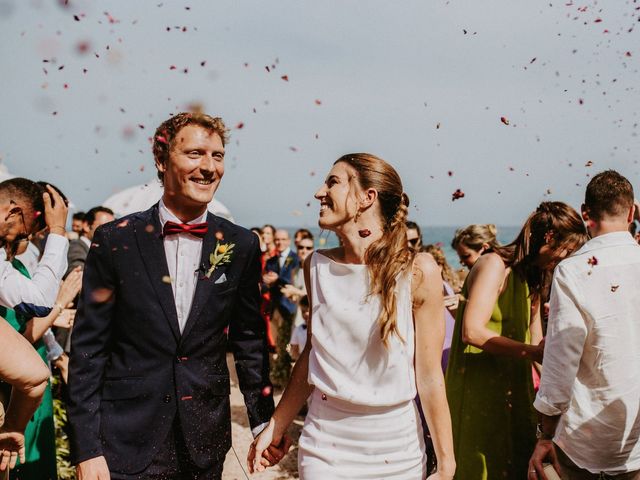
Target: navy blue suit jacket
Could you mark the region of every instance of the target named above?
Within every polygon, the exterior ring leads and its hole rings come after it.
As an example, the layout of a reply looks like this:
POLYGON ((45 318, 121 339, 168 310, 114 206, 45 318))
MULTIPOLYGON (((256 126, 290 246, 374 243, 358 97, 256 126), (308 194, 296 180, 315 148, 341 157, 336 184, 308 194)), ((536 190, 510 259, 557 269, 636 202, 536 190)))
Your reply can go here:
POLYGON ((81 298, 73 330, 69 378, 69 416, 71 428, 72 458, 75 463, 104 454, 111 472, 134 474, 146 468, 165 439, 177 414, 191 458, 201 469, 223 461, 231 443, 230 406, 230 383, 226 360, 227 347, 233 352, 240 383, 252 429, 269 420, 274 408, 270 382, 265 326, 259 312, 260 252, 257 236, 224 219, 208 214, 209 230, 203 241, 202 272, 209 268, 209 256, 216 244, 216 234, 223 237, 223 243, 235 243, 231 262, 217 267, 210 278, 200 275, 184 331, 180 334, 161 233, 158 209, 156 205, 147 211, 136 213, 100 227, 96 232, 85 265, 81 298), (224 274, 226 281, 216 283, 224 274))
POLYGON ((280 289, 287 284, 293 284, 293 278, 300 266, 298 256, 291 249, 285 260, 283 267, 280 269, 279 260, 279 254, 269 258, 266 263, 265 268, 266 271, 272 271, 278 273, 279 277, 277 281, 270 287, 270 293, 273 311, 277 308, 291 315, 295 314, 297 308, 297 304, 293 302, 281 293, 280 289))

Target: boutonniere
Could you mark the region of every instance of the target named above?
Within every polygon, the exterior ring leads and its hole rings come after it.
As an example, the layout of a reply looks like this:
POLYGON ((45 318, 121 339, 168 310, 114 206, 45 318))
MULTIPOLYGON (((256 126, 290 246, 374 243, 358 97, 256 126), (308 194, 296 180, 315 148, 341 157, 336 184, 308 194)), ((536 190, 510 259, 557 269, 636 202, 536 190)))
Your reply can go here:
POLYGON ((284 264, 284 268, 286 268, 290 266, 293 261, 292 257, 288 256, 285 260, 284 264))
POLYGON ((213 273, 218 266, 230 263, 233 253, 234 243, 224 243, 222 244, 218 241, 214 250, 210 255, 210 267, 205 274, 206 278, 210 278, 213 273))

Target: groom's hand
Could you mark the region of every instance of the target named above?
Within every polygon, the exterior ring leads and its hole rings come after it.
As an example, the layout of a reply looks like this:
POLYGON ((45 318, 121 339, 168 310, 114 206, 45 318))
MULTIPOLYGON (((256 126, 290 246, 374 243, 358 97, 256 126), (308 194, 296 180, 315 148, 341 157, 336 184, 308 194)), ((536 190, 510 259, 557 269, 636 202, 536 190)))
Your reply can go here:
POLYGON ((76 470, 78 480, 110 480, 110 475, 106 460, 104 456, 100 456, 82 462, 77 465, 76 470))

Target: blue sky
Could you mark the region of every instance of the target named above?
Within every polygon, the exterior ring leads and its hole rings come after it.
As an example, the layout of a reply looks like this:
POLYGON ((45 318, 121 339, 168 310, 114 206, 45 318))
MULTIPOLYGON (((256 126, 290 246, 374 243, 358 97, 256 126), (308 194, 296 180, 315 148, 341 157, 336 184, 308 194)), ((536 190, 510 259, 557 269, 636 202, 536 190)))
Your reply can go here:
POLYGON ((315 225, 318 208, 312 195, 335 159, 347 152, 368 151, 384 158, 399 170, 412 203, 412 218, 424 225, 461 225, 471 223, 519 224, 543 199, 563 200, 579 208, 588 176, 609 167, 620 170, 638 187, 638 126, 640 41, 637 2, 539 2, 486 0, 479 2, 345 0, 317 1, 104 1, 0 0, 0 103, 4 108, 0 120, 0 157, 12 174, 50 181, 62 188, 80 209, 94 206, 121 189, 155 178, 148 138, 162 120, 196 102, 210 114, 222 116, 233 131, 227 150, 227 170, 217 197, 226 204, 240 224, 315 225), (454 190, 461 189, 466 196, 452 203, 454 190))

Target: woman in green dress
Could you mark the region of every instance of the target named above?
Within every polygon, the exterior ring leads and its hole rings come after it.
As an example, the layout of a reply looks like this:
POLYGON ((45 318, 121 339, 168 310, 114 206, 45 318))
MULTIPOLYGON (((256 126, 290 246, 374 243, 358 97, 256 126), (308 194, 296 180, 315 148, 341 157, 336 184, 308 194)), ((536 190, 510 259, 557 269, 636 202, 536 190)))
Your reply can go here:
POLYGON ((527 479, 528 460, 535 444, 536 417, 533 408, 532 361, 541 361, 543 349, 542 328, 539 311, 540 299, 546 293, 555 265, 587 240, 587 234, 583 222, 575 210, 562 202, 544 202, 529 217, 515 241, 506 246, 495 248, 485 253, 473 266, 462 290, 463 300, 458 308, 446 378, 447 394, 451 411, 457 469, 455 479, 474 480, 527 479))
MULTIPOLYGON (((25 445, 26 457, 24 463, 19 463, 11 474, 11 480, 57 480, 56 450, 55 443, 55 430, 53 416, 53 401, 50 383, 46 389, 41 403, 25 429, 25 445)), ((81 284, 81 270, 73 270, 63 283, 56 301, 56 306, 47 317, 29 319, 18 314, 13 310, 0 306, 0 314, 13 328, 24 336, 34 347, 44 362, 47 362, 47 351, 42 338, 47 329, 51 327, 63 311, 63 307, 72 301, 79 291, 81 284)), ((30 277, 28 271, 20 261, 14 258, 11 264, 23 275, 30 277)))

